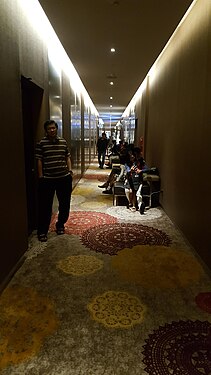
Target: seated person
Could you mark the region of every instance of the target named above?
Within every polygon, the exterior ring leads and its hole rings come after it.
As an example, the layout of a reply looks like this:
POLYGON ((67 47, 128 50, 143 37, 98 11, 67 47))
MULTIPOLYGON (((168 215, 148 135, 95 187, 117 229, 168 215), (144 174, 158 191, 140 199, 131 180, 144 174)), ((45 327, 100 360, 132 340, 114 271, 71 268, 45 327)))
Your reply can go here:
MULTIPOLYGON (((130 158, 126 168, 127 170, 127 174, 126 179, 124 184, 125 190, 125 194, 128 200, 128 207, 131 211, 135 212, 138 208, 138 205, 137 198, 136 194, 139 188, 139 187, 143 180, 143 171, 145 166, 145 162, 143 158, 142 157, 136 160, 136 158, 133 153, 132 155, 131 153, 130 158)), ((143 210, 143 205, 142 208, 143 210)))
POLYGON ((112 189, 116 181, 124 181, 126 172, 125 165, 127 156, 126 151, 124 144, 121 144, 119 154, 120 162, 120 166, 119 173, 116 173, 116 170, 112 170, 108 177, 107 181, 102 185, 98 185, 99 188, 105 188, 106 190, 102 192, 105 194, 113 194, 112 189))
POLYGON ((113 193, 112 189, 116 181, 124 181, 125 170, 125 166, 121 164, 120 167, 120 173, 118 174, 114 171, 112 170, 108 177, 106 182, 102 185, 98 185, 99 188, 104 188, 106 189, 102 192, 105 194, 111 194, 113 193))
POLYGON ((118 145, 116 142, 116 140, 113 140, 112 146, 110 150, 110 152, 108 156, 109 161, 106 164, 107 167, 111 168, 113 162, 118 159, 119 163, 122 164, 121 160, 123 155, 124 157, 127 153, 127 144, 122 141, 120 141, 118 145))
POLYGON ((110 145, 109 151, 107 157, 108 157, 108 161, 106 163, 106 167, 111 168, 112 166, 112 162, 117 159, 119 155, 118 154, 118 150, 116 142, 116 140, 112 140, 111 147, 110 145))

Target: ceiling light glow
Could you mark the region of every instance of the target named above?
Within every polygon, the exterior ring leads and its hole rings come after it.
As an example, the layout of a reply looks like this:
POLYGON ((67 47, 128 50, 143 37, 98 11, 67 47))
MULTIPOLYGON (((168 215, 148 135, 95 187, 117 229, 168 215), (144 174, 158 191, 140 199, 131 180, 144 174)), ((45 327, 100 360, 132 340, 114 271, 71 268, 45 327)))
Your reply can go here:
POLYGON ((70 60, 60 41, 48 19, 38 0, 19 0, 20 5, 23 13, 23 16, 30 25, 45 44, 47 49, 49 58, 55 70, 59 77, 61 76, 61 72, 64 71, 69 78, 70 84, 74 91, 78 93, 83 95, 84 101, 86 106, 89 106, 93 113, 99 116, 99 114, 93 103, 80 78, 74 66, 70 60))

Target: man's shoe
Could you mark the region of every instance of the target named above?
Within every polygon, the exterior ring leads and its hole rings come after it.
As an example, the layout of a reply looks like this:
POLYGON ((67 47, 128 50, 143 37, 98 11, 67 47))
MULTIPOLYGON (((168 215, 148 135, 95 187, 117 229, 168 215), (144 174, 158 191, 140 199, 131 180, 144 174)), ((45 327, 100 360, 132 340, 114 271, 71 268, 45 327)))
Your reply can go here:
POLYGON ((104 194, 113 194, 112 189, 108 189, 108 190, 103 191, 104 194))
POLYGON ((98 185, 99 188, 107 188, 108 186, 109 185, 105 183, 102 185, 98 185))
POLYGON ((140 208, 140 214, 143 215, 144 214, 145 206, 144 202, 142 202, 140 208))
POLYGON ((65 234, 65 230, 64 226, 59 226, 57 222, 56 225, 56 232, 58 235, 62 235, 65 234))
POLYGON ((46 242, 47 240, 47 235, 45 234, 39 234, 38 236, 38 240, 41 242, 46 242))
POLYGON ((65 232, 64 228, 59 228, 57 230, 56 229, 57 235, 61 235, 65 234, 65 232))

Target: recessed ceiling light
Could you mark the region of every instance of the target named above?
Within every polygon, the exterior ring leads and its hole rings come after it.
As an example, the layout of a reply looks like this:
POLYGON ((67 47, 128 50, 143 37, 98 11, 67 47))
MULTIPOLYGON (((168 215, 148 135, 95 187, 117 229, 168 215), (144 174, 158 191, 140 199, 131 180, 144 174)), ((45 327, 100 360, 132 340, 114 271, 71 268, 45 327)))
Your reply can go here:
POLYGON ((112 108, 112 105, 109 106, 112 108))
POLYGON ((110 97, 111 101, 113 98, 111 95, 110 97))
POLYGON ((113 81, 110 81, 110 85, 113 85, 114 84, 113 81))
POLYGON ((111 48, 110 50, 113 54, 115 52, 115 48, 111 48))

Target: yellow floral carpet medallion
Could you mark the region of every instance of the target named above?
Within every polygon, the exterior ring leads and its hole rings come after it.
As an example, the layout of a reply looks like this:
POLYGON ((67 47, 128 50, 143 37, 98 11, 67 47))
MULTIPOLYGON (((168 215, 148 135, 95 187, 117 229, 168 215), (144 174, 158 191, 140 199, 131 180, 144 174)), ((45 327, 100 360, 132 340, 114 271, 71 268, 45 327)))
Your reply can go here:
POLYGON ((81 276, 90 274, 94 273, 103 267, 103 263, 101 260, 96 257, 92 256, 80 255, 76 255, 78 256, 71 256, 65 259, 60 260, 57 265, 57 267, 67 274, 71 274, 77 276, 81 276))
POLYGON ((138 283, 147 288, 168 288, 185 287, 192 284, 193 282, 197 282, 204 273, 203 269, 199 263, 194 257, 182 250, 174 248, 162 246, 137 245, 130 249, 125 249, 119 252, 116 257, 112 258, 112 266, 118 271, 120 276, 125 280, 132 282, 138 283))
POLYGON ((30 358, 38 353, 46 337, 54 332, 57 327, 57 318, 54 311, 54 307, 50 299, 39 295, 36 291, 30 288, 16 287, 10 287, 4 291, 0 298, 0 370, 10 365, 18 364, 30 358))
POLYGON ((83 210, 88 210, 86 209, 90 210, 93 209, 91 210, 96 210, 100 208, 106 207, 107 206, 106 203, 102 202, 97 202, 98 201, 94 202, 86 202, 81 204, 81 208, 85 209, 83 210))
POLYGON ((95 190, 91 187, 87 187, 83 185, 82 186, 78 185, 74 190, 74 194, 72 195, 79 195, 87 197, 93 193, 94 191, 95 190))
POLYGON ((87 307, 90 312, 93 319, 100 323, 109 328, 130 328, 136 324, 140 324, 143 320, 146 307, 142 304, 138 298, 126 292, 116 291, 108 291, 103 294, 94 298, 94 299, 87 307))

